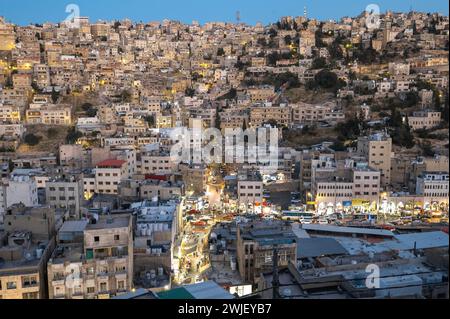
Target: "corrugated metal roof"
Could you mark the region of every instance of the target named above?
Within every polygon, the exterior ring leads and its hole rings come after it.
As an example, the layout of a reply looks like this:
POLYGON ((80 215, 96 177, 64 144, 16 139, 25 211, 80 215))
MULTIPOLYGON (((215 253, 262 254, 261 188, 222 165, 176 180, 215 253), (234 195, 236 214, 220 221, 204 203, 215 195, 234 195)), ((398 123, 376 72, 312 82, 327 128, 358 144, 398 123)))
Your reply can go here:
POLYGON ((213 281, 208 281, 204 282, 185 286, 185 289, 191 293, 196 299, 233 299, 233 296, 229 292, 213 281))
POLYGON ((416 243, 416 249, 426 249, 444 247, 449 247, 449 235, 441 231, 433 231, 431 232, 427 232, 404 234, 396 235, 395 237, 398 241, 398 243, 389 243, 392 248, 403 250, 408 249, 406 250, 414 249, 414 243, 416 243))
POLYGON ((329 232, 342 233, 353 234, 372 235, 390 237, 394 237, 394 234, 390 231, 382 229, 364 228, 351 227, 339 226, 330 225, 314 224, 306 224, 301 227, 306 230, 329 232))
POLYGON ((319 257, 325 255, 339 255, 348 254, 347 250, 342 246, 339 242, 332 238, 297 238, 297 258, 319 257))
POLYGON ((87 220, 77 220, 75 221, 66 221, 61 227, 59 231, 62 232, 83 232, 85 229, 88 222, 87 220))
POLYGON ((185 300, 192 299, 197 299, 183 287, 179 287, 181 288, 170 289, 172 290, 164 291, 160 292, 157 294, 160 299, 187 299, 185 300))
POLYGON ((188 285, 181 287, 158 293, 158 297, 161 299, 233 299, 234 297, 229 292, 213 281, 207 281, 205 282, 188 285))

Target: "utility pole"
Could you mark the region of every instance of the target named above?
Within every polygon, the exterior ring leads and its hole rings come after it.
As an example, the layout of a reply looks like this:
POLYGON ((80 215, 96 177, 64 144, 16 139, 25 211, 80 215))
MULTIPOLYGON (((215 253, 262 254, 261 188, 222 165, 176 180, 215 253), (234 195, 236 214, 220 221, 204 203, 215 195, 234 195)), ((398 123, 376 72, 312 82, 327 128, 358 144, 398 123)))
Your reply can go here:
POLYGON ((278 264, 278 249, 277 245, 274 245, 273 252, 273 279, 272 283, 273 293, 273 299, 278 299, 279 297, 279 283, 278 264))

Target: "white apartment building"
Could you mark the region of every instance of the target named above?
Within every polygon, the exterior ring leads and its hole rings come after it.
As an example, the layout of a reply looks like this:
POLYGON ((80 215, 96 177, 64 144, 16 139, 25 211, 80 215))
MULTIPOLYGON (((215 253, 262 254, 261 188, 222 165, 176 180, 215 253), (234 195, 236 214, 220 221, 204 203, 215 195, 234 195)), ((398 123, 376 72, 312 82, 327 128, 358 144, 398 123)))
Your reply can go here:
POLYGON ((112 194, 118 194, 118 186, 121 180, 128 178, 127 166, 127 162, 122 160, 111 159, 100 162, 96 165, 95 172, 95 193, 112 194))
POLYGON ((3 220, 3 216, 7 208, 8 208, 15 204, 23 203, 27 207, 34 207, 38 205, 37 185, 36 181, 32 178, 27 176, 14 176, 10 178, 12 179, 0 183, 0 222, 4 221, 3 220))
POLYGON ((237 192, 239 204, 244 205, 242 204, 249 205, 249 204, 256 205, 261 205, 263 200, 263 182, 261 178, 258 174, 245 173, 238 176, 237 188, 237 192))
POLYGON ((437 203, 449 203, 449 176, 448 172, 427 172, 423 172, 417 179, 416 184, 416 194, 422 195, 424 198, 424 204, 425 208, 428 204, 437 203))

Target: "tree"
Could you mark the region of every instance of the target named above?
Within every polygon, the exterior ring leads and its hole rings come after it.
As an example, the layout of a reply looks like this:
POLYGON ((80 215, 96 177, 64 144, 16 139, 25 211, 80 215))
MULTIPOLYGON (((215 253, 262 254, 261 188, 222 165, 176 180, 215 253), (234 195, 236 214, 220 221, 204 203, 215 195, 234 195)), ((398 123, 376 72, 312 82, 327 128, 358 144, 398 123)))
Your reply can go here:
POLYGON ((123 90, 121 93, 121 97, 123 102, 131 102, 131 93, 127 90, 123 90))
POLYGON ((28 133, 30 134, 25 135, 24 140, 25 143, 31 146, 34 146, 40 143, 41 137, 36 135, 32 133, 28 133))
POLYGON ((148 123, 149 127, 154 127, 155 125, 155 116, 153 115, 148 115, 144 117, 145 121, 148 123))
POLYGON ((247 129, 247 124, 245 118, 243 121, 242 130, 245 132, 247 129))
POLYGON ((55 104, 58 100, 60 93, 56 91, 54 87, 53 86, 51 95, 52 101, 55 104))
POLYGON ((84 103, 81 107, 85 113, 87 117, 95 117, 97 114, 97 109, 90 103, 84 103))
POLYGON ((424 141, 426 142, 421 143, 421 145, 420 145, 423 156, 429 157, 433 157, 435 154, 435 153, 432 147, 430 142, 428 141, 424 141))
POLYGON ((55 128, 49 128, 47 131, 47 137, 50 139, 55 138, 57 136, 58 132, 59 131, 55 128))
POLYGON ((215 128, 220 130, 221 128, 221 121, 219 113, 219 110, 217 110, 215 118, 215 128))
POLYGON ((322 57, 317 57, 319 58, 314 59, 312 63, 312 69, 321 69, 325 68, 327 63, 326 64, 326 59, 322 57))
POLYGON ((412 148, 415 144, 414 137, 411 132, 410 127, 408 123, 408 117, 406 116, 404 121, 401 114, 396 108, 392 108, 390 120, 389 119, 388 124, 391 128, 390 130, 391 132, 392 140, 395 145, 397 145, 408 148, 412 148))
POLYGON ((68 132, 66 138, 66 142, 69 144, 74 144, 77 140, 83 136, 83 135, 81 132, 77 131, 75 127, 71 127, 68 132))
POLYGON ((186 96, 193 97, 195 94, 195 90, 192 88, 186 88, 185 93, 186 96))
POLYGON ((339 81, 337 76, 335 73, 325 69, 318 72, 315 76, 314 81, 316 87, 320 87, 324 89, 331 89, 336 90, 346 85, 339 81))
POLYGON ((219 48, 217 51, 217 56, 221 56, 225 55, 225 52, 223 48, 219 48))
POLYGON ((335 130, 338 134, 338 139, 343 141, 355 139, 359 137, 361 133, 361 121, 355 116, 350 118, 347 121, 339 123, 336 125, 335 130))

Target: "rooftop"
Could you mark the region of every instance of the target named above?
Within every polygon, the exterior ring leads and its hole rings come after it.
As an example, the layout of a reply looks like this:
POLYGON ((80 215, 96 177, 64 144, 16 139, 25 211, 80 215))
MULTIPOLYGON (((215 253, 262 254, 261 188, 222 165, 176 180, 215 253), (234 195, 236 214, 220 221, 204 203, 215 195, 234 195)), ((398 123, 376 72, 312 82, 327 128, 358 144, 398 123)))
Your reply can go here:
POLYGON ((130 222, 130 217, 122 217, 116 216, 112 217, 106 216, 101 216, 98 221, 94 224, 87 224, 86 229, 86 231, 102 229, 124 228, 129 226, 130 222))
POLYGON ((327 255, 339 255, 348 254, 347 250, 342 246, 339 242, 332 238, 323 238, 320 237, 316 238, 297 238, 297 257, 300 258, 317 257, 327 255))
POLYGON ((306 224, 301 227, 307 231, 315 231, 335 233, 352 234, 370 235, 374 236, 393 237, 395 236, 391 231, 382 229, 365 228, 349 227, 329 225, 315 224, 306 224))
POLYGON ((157 294, 160 299, 233 299, 234 297, 230 293, 213 281, 207 281, 205 282, 188 285, 170 290, 161 292, 157 294))
POLYGON ((99 168, 121 168, 124 163, 126 163, 126 161, 113 159, 109 159, 101 162, 97 163, 96 167, 99 168))

